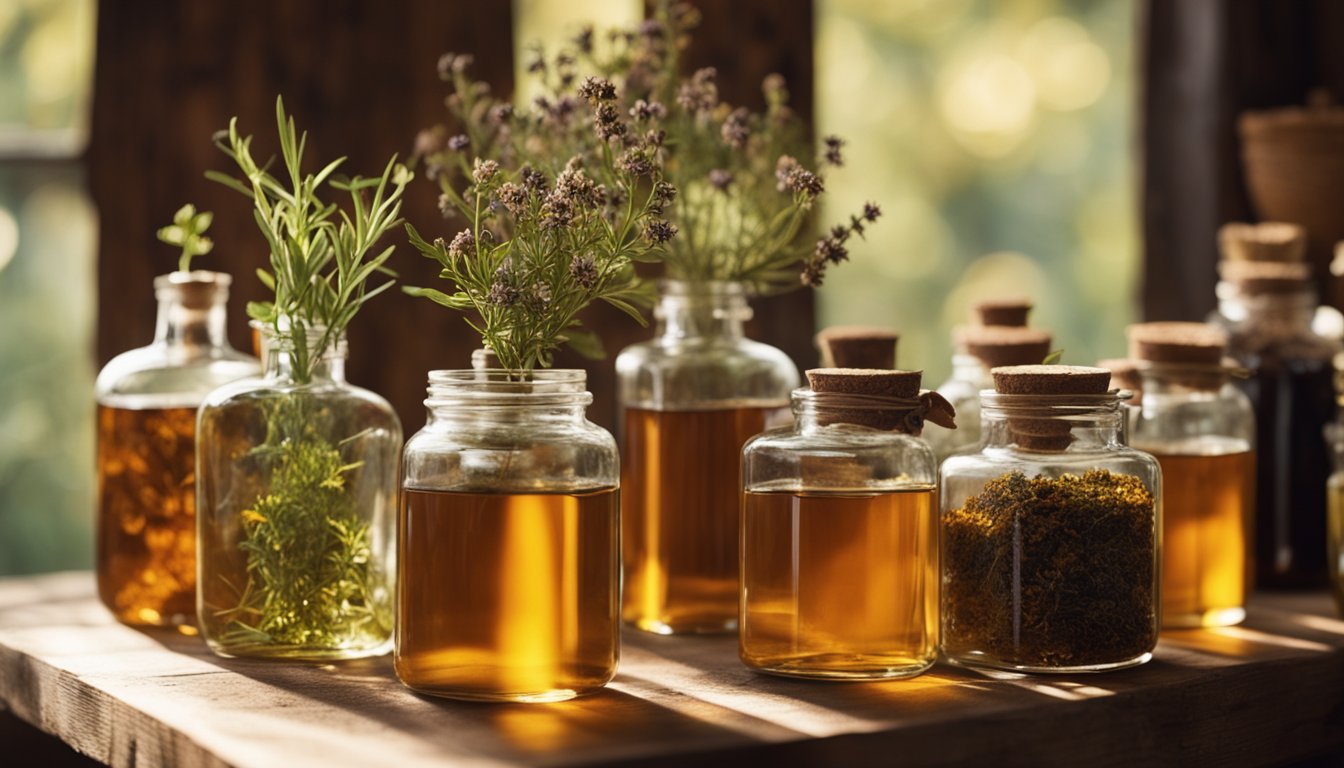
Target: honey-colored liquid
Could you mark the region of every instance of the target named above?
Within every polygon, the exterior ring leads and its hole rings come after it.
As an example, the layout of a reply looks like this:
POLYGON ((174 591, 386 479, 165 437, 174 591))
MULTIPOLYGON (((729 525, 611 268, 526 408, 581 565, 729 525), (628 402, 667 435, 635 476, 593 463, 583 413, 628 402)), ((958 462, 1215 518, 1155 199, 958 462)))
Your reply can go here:
POLYGON ((98 406, 97 457, 98 504, 96 534, 96 574, 100 598, 121 622, 136 625, 169 625, 193 623, 195 615, 196 548, 195 489, 195 442, 196 408, 132 409, 98 406))
POLYGON ((600 688, 614 675, 619 650, 618 583, 618 492, 611 488, 587 492, 546 494, 464 493, 404 489, 399 528, 399 586, 394 664, 397 675, 410 688, 426 693, 464 699, 558 701, 600 688))
POLYGON ((1340 615, 1344 617, 1344 474, 1337 472, 1329 479, 1328 490, 1328 541, 1329 577, 1332 592, 1340 615))
POLYGON ((770 408, 743 408, 691 411, 627 409, 622 464, 624 590, 622 615, 625 621, 645 630, 662 634, 731 631, 738 624, 738 551, 741 451, 746 441, 763 431, 770 408))
POLYGON ((1161 465, 1163 484, 1163 522, 1161 598, 1163 627, 1227 626, 1243 621, 1247 579, 1248 527, 1255 505, 1255 453, 1250 451, 1213 455, 1178 455, 1153 452, 1161 465))
POLYGON ((741 659, 749 666, 769 672, 806 677, 849 678, 899 677, 917 674, 933 664, 938 646, 939 606, 938 530, 936 492, 931 486, 884 492, 746 492, 743 511, 741 659))

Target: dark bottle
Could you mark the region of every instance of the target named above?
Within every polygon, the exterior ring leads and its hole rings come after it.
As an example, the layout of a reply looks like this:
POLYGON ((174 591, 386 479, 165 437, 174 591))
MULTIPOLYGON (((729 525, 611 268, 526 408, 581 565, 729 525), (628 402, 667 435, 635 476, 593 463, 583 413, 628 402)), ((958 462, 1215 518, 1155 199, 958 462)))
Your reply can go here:
POLYGON ((1311 326, 1318 304, 1308 265, 1298 262, 1246 262, 1223 265, 1224 278, 1235 284, 1246 311, 1245 319, 1231 327, 1228 353, 1252 372, 1241 384, 1253 404, 1257 426, 1257 480, 1254 559, 1257 585, 1264 587, 1311 588, 1326 586, 1326 482, 1331 470, 1326 444, 1315 438, 1335 418, 1336 404, 1332 381, 1332 358, 1339 349, 1338 342, 1316 335, 1311 326))

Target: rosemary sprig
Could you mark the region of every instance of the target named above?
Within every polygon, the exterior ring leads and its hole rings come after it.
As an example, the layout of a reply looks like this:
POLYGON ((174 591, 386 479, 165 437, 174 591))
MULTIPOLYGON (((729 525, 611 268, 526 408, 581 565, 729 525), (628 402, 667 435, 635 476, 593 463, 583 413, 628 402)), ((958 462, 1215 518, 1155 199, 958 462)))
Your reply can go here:
POLYGON ((401 193, 413 175, 393 157, 378 178, 339 179, 334 175, 346 158, 331 161, 315 174, 304 174, 301 167, 308 133, 299 133, 277 97, 276 114, 285 179, 278 179, 253 160, 250 148, 252 137, 239 134, 236 117, 230 121, 229 131, 216 137, 216 145, 236 163, 245 181, 211 170, 206 176, 253 199, 254 217, 269 247, 271 271, 258 270, 258 278, 276 294, 273 301, 248 303, 248 315, 272 326, 278 338, 287 338, 293 374, 298 384, 308 383, 323 352, 340 338, 363 304, 392 285, 392 279, 370 290, 365 284, 376 272, 396 277, 384 264, 396 248, 392 245, 373 255, 373 247, 386 232, 400 223, 401 193), (317 192, 325 183, 350 195, 350 211, 322 201, 317 192), (321 329, 317 344, 310 351, 308 331, 321 329))
POLYGON ((184 272, 190 271, 190 262, 193 257, 209 253, 213 247, 213 241, 204 235, 213 220, 213 213, 206 211, 197 212, 192 204, 184 204, 174 215, 172 224, 158 229, 156 233, 157 239, 166 244, 181 247, 178 270, 184 272))
POLYGON ((447 139, 443 130, 426 132, 418 142, 430 176, 439 182, 444 216, 459 217, 467 223, 449 242, 439 238, 429 243, 408 225, 412 246, 442 266, 440 276, 452 282, 452 292, 406 287, 407 292, 474 315, 466 320, 507 369, 518 372, 551 366, 554 350, 565 343, 587 357, 600 357, 604 353, 599 337, 583 329, 577 313, 595 301, 607 302, 644 324, 640 308, 649 306, 652 293, 636 273, 635 262, 658 262, 678 230, 661 216, 677 193, 663 178, 660 134, 637 119, 627 122, 616 107, 617 95, 610 81, 591 78, 576 86, 569 77, 527 111, 516 111, 506 102, 497 102, 464 75, 470 57, 448 55, 440 70, 455 87, 449 105, 469 121, 467 133, 447 139), (467 151, 477 152, 468 166, 467 151))

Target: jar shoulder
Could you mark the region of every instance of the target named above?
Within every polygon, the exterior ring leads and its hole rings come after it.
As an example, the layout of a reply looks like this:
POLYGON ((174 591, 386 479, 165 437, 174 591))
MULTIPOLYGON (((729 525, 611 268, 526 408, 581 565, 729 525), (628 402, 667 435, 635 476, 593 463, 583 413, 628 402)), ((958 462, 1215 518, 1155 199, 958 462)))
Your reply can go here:
POLYGON ((95 397, 100 403, 120 407, 196 407, 214 390, 235 381, 258 375, 262 367, 257 359, 227 347, 192 348, 184 349, 162 344, 154 344, 123 352, 112 359, 101 369, 95 382, 95 397))

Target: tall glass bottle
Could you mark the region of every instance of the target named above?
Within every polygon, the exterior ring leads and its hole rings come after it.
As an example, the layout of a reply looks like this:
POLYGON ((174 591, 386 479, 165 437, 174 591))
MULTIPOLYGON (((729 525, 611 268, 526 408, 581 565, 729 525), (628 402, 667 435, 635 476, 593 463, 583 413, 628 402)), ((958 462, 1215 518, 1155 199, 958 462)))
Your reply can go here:
POLYGON ((739 650, 747 666, 779 675, 839 679, 904 677, 920 673, 932 664, 937 653, 938 611, 938 536, 935 459, 929 446, 917 437, 930 402, 919 397, 920 373, 889 370, 819 369, 807 372, 811 386, 793 392, 794 425, 762 433, 744 447, 739 650))
POLYGON ((230 348, 226 331, 227 301, 230 276, 210 271, 178 272, 158 276, 153 283, 159 307, 153 343, 115 356, 101 371, 96 381, 98 506, 96 526, 96 569, 99 597, 121 622, 136 625, 169 625, 191 623, 195 615, 196 550, 195 487, 196 410, 209 392, 222 384, 257 373, 259 361, 230 348))
POLYGON ((1145 323, 1129 327, 1131 354, 1138 360, 1144 396, 1133 425, 1130 444, 1157 457, 1161 466, 1163 481, 1162 616, 1165 627, 1225 626, 1240 623, 1245 617, 1249 533, 1255 498, 1255 421, 1249 399, 1230 382, 1230 372, 1221 365, 1227 336, 1214 326, 1196 323, 1145 323))
POLYGON ((1043 365, 994 368, 995 391, 982 394, 983 448, 977 453, 952 456, 942 464, 941 479, 942 653, 951 662, 1031 672, 1102 671, 1141 664, 1150 659, 1158 636, 1161 475, 1157 460, 1122 443, 1124 417, 1117 394, 1108 390, 1110 373, 1100 368, 1043 365))
POLYGON ((601 688, 614 675, 619 653, 619 527, 618 456, 613 436, 584 417, 593 396, 585 390, 586 375, 580 370, 533 371, 523 382, 500 370, 430 371, 427 424, 406 445, 399 531, 399 576, 395 670, 404 684, 420 692, 462 699, 558 701, 601 688))
POLYGON ((779 349, 744 338, 743 325, 751 316, 744 288, 740 283, 663 281, 655 311, 655 339, 624 349, 616 363, 624 426, 622 463, 623 619, 638 628, 662 634, 730 631, 737 626, 740 451, 747 440, 765 429, 773 416, 786 406, 799 377, 792 361, 779 349))
POLYGON ((344 338, 326 340, 325 328, 311 328, 299 339, 264 328, 265 371, 262 377, 239 381, 213 391, 200 408, 197 494, 199 558, 197 618, 209 647, 219 655, 305 659, 351 658, 385 653, 391 648, 398 459, 403 436, 396 414, 382 397, 346 382, 344 371, 347 350, 344 338))
POLYGON ((1304 435, 1318 435, 1336 414, 1331 361, 1340 344, 1317 335, 1311 328, 1317 302, 1306 264, 1274 263, 1241 263, 1234 274, 1247 313, 1244 321, 1231 328, 1228 354, 1253 373, 1240 383, 1255 410, 1257 470, 1256 489, 1255 560, 1256 583, 1263 587, 1301 588, 1324 587, 1326 582, 1326 482, 1331 470, 1325 443, 1304 435))

